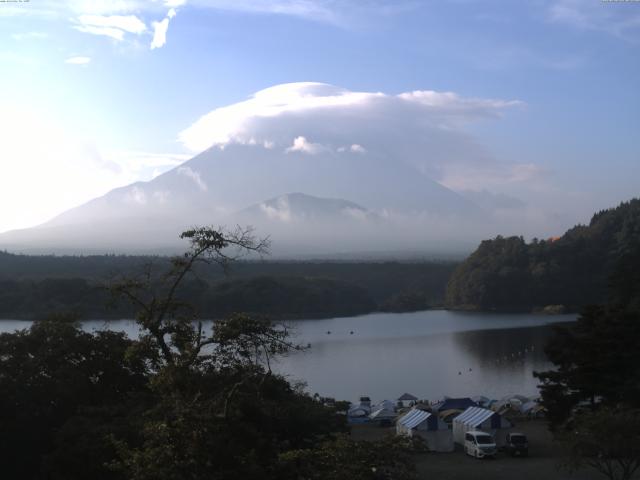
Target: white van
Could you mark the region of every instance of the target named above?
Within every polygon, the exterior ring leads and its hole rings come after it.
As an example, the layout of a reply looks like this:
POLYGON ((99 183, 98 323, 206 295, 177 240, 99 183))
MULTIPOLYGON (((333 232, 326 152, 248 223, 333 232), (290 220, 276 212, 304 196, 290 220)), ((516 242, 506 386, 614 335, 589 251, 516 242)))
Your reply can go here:
POLYGON ((492 436, 486 432, 478 431, 470 431, 465 434, 464 450, 466 454, 470 455, 476 458, 483 458, 489 456, 494 457, 497 452, 497 446, 492 436))

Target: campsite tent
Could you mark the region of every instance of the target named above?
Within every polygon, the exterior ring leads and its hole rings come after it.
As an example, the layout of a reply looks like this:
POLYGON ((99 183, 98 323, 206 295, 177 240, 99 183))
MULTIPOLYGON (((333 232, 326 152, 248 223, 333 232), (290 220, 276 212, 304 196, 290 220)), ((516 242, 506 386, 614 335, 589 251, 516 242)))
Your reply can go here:
POLYGON ((533 418, 538 418, 544 416, 545 408, 537 402, 532 400, 524 404, 520 408, 520 412, 528 417, 533 418))
POLYGON ((442 410, 436 413, 447 425, 452 425, 453 419, 459 415, 464 410, 458 409, 449 409, 447 410, 442 410))
POLYGON ((422 410, 416 409, 412 409, 398 420, 396 424, 396 434, 401 435, 412 436, 416 435, 425 439, 428 447, 431 451, 442 452, 450 452, 454 450, 452 432, 448 427, 438 416, 422 410))
POLYGON ((390 422, 392 422, 397 416, 394 409, 382 408, 378 408, 372 412, 369 416, 370 420, 379 424, 384 425, 385 423, 389 426, 391 426, 390 422))
POLYGON ((390 400, 382 400, 380 403, 376 404, 373 408, 373 410, 375 410, 383 408, 390 410, 395 410, 396 404, 390 400))
POLYGON ((453 398, 445 397, 445 399, 437 403, 432 406, 434 412, 439 412, 447 410, 457 409, 462 411, 469 407, 478 405, 471 399, 466 397, 460 398, 453 398))
POLYGON ((467 431, 480 430, 492 434, 498 446, 503 446, 505 443, 505 438, 510 428, 512 427, 511 423, 497 412, 479 407, 470 407, 453 419, 453 438, 455 442, 464 445, 465 434, 467 431))
POLYGON ((418 398, 413 395, 409 393, 404 393, 404 394, 400 396, 397 400, 397 406, 402 408, 403 407, 409 407, 414 405, 418 400, 418 398))
POLYGON ((347 420, 349 424, 356 423, 364 423, 369 421, 369 416, 371 413, 371 403, 368 397, 360 397, 360 404, 356 405, 352 405, 349 409, 347 413, 347 420))

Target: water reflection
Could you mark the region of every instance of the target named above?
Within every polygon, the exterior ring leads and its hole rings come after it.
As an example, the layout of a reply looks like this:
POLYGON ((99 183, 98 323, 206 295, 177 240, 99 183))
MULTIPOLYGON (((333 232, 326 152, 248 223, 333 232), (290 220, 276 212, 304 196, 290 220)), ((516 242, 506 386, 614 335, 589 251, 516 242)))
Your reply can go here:
POLYGON ((507 318, 482 315, 451 316, 446 312, 447 325, 442 325, 443 315, 435 312, 423 312, 420 322, 400 316, 384 319, 370 318, 366 325, 355 319, 341 319, 345 324, 334 324, 335 328, 329 336, 327 324, 297 322, 299 339, 313 343, 310 351, 293 355, 280 362, 279 369, 294 379, 305 379, 311 392, 352 400, 365 393, 378 401, 385 398, 392 399, 407 391, 423 398, 436 399, 444 395, 457 396, 485 395, 496 399, 514 393, 532 396, 537 394, 537 382, 532 375, 533 370, 544 370, 551 367, 544 354, 544 346, 553 329, 548 324, 558 318, 512 315, 507 318), (353 327, 356 331, 354 336, 343 334, 353 327), (522 324, 535 326, 517 327, 522 324))
MULTIPOLYGON (((372 314, 355 317, 289 322, 299 344, 312 344, 309 350, 292 354, 279 362, 276 368, 292 380, 305 380, 310 392, 353 401, 362 394, 370 395, 374 400, 395 399, 404 392, 410 392, 421 398, 438 399, 444 395, 457 396, 485 395, 496 399, 509 394, 537 395, 537 382, 532 375, 533 370, 544 370, 551 367, 544 354, 544 345, 552 331, 551 322, 570 321, 575 317, 554 317, 539 315, 508 315, 428 311, 403 314, 372 314)), ((97 320, 83 323, 83 328, 89 331, 107 328, 126 332, 131 338, 138 335, 137 325, 131 320, 105 322, 97 320)), ((29 322, 0 321, 0 332, 29 327, 29 322)))

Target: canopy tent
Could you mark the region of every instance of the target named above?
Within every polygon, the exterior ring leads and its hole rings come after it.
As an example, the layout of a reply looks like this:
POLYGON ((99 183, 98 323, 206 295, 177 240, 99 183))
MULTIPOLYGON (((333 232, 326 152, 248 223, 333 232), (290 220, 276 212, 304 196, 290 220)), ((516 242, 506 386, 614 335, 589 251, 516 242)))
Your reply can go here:
POLYGON ((466 432, 474 430, 479 430, 492 434, 498 446, 505 445, 505 439, 508 429, 512 428, 512 424, 508 420, 498 413, 481 407, 470 407, 453 419, 453 437, 455 442, 464 445, 464 440, 466 432))
POLYGON ((395 410, 391 409, 384 408, 380 408, 375 410, 369 415, 369 419, 373 421, 378 422, 393 421, 397 416, 395 410))
POLYGON ((522 395, 508 395, 495 402, 491 404, 491 410, 499 413, 503 415, 508 412, 513 412, 517 414, 522 412, 522 407, 527 404, 531 402, 531 399, 522 395))
POLYGON ((471 400, 477 404, 477 406, 480 406, 484 408, 488 408, 492 400, 487 397, 480 395, 472 397, 471 396, 471 400))
POLYGON ((523 404, 520 408, 521 413, 530 417, 536 417, 544 415, 545 408, 537 402, 532 400, 523 404))
POLYGON ((405 393, 398 397, 397 401, 397 405, 401 407, 407 407, 411 406, 416 403, 419 399, 415 396, 409 393, 405 393))
POLYGON ((369 416, 371 413, 371 407, 364 402, 357 405, 352 405, 349 409, 347 413, 347 419, 348 423, 364 423, 369 421, 369 416))
POLYGON ((432 407, 434 411, 440 412, 441 411, 454 409, 459 410, 464 410, 468 408, 468 407, 477 406, 476 402, 475 402, 470 398, 466 397, 458 398, 453 398, 445 397, 445 399, 437 403, 432 407))
POLYGON ((397 405, 393 402, 389 400, 382 400, 381 402, 374 406, 374 410, 380 409, 382 408, 390 410, 394 410, 396 406, 397 405))
POLYGON ((448 426, 437 415, 418 409, 412 409, 398 420, 396 424, 396 434, 401 435, 412 436, 416 435, 424 438, 429 449, 436 452, 451 452, 454 448, 452 433, 448 426))
POLYGON ((440 411, 437 413, 440 418, 446 423, 448 424, 452 424, 453 419, 460 414, 464 410, 458 409, 447 409, 449 410, 444 410, 440 411))

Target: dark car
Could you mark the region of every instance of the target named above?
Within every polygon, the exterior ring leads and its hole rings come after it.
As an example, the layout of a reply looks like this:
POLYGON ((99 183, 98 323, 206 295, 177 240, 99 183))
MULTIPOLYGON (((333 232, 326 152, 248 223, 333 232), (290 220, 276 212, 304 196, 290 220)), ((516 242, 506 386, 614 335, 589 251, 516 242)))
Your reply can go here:
POLYGON ((512 456, 528 456, 528 439, 524 434, 520 433, 509 433, 506 438, 506 443, 504 449, 504 451, 512 456))

